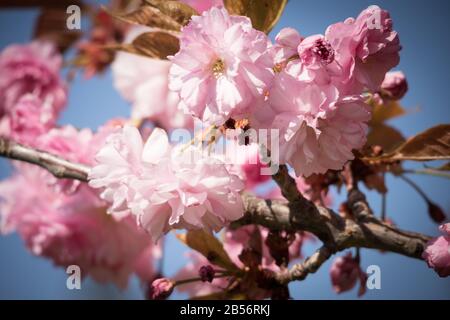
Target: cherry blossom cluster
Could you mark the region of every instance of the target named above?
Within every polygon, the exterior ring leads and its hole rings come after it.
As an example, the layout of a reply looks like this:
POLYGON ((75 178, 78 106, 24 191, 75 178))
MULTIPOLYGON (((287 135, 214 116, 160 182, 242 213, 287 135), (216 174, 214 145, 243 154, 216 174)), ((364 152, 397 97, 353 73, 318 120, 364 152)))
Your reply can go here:
POLYGON ((398 64, 400 47, 398 35, 392 28, 392 21, 387 11, 372 5, 355 19, 350 18, 343 22, 329 26, 324 35, 315 35, 304 38, 296 30, 289 28, 281 30, 273 45, 265 34, 252 28, 250 20, 244 17, 230 16, 225 9, 214 8, 193 19, 183 30, 180 40, 181 49, 171 60, 169 88, 179 94, 179 106, 183 111, 209 123, 220 125, 229 119, 249 119, 253 128, 277 128, 280 132, 280 161, 293 167, 297 175, 309 176, 314 173, 323 173, 330 169, 338 170, 349 160, 353 159, 352 151, 363 146, 367 132, 367 124, 371 116, 369 107, 365 103, 364 94, 378 91, 387 72, 398 64), (372 25, 375 18, 379 25, 372 25))
MULTIPOLYGON (((124 52, 112 53, 102 60, 103 46, 112 40, 112 32, 78 48, 92 58, 87 69, 89 76, 111 64, 114 86, 122 97, 132 105, 130 120, 113 119, 95 131, 56 124, 67 102, 67 85, 60 75, 64 60, 52 43, 39 41, 23 45, 12 45, 0 52, 0 136, 90 167, 88 184, 66 179, 57 179, 43 168, 13 161, 14 176, 0 182, 0 233, 17 231, 33 254, 49 258, 58 266, 79 265, 85 274, 101 282, 112 282, 124 289, 131 275, 136 275, 149 286, 149 298, 167 298, 174 289, 198 296, 219 293, 242 271, 248 278, 231 283, 251 299, 288 298, 287 286, 267 284, 265 276, 284 273, 289 263, 302 257, 301 250, 305 240, 313 240, 313 236, 303 232, 291 233, 271 230, 254 224, 233 229, 230 224, 244 216, 243 192, 268 200, 285 200, 279 187, 272 181, 267 169, 275 162, 290 166, 298 191, 312 203, 330 206, 332 201, 322 174, 343 168, 365 144, 374 101, 380 104, 401 99, 409 88, 405 76, 401 71, 390 71, 399 64, 400 41, 388 12, 376 6, 370 6, 355 17, 330 25, 323 34, 304 36, 292 28, 284 28, 271 40, 267 34, 255 29, 248 17, 229 14, 221 0, 182 0, 197 11, 178 34, 180 50, 165 61, 124 52), (161 257, 161 237, 173 229, 204 231, 210 235, 223 229, 223 248, 238 271, 225 270, 198 252, 189 252, 190 263, 179 271, 172 280, 162 278, 154 263, 161 257), (183 144, 171 144, 168 133, 177 129, 193 131, 195 121, 199 121, 217 135, 183 144), (267 132, 274 129, 278 134, 265 140, 240 143, 223 133, 228 130, 248 132, 252 129, 267 132), (220 138, 226 142, 233 155, 214 152, 220 138), (267 154, 277 155, 280 159, 265 159, 267 154)), ((330 275, 334 290, 339 293, 350 290, 360 282, 359 296, 364 294, 366 277, 360 266, 359 253, 355 258, 349 253, 335 259, 331 266, 330 275)), ((422 258, 443 278, 450 274, 450 224, 440 226, 443 235, 429 241, 422 258)), ((139 36, 154 29, 146 26, 122 28, 125 36, 124 43, 129 45, 139 36)), ((106 32, 109 24, 99 28, 106 32)))
POLYGON ((99 152, 96 157, 98 165, 93 168, 90 175, 90 185, 96 188, 103 188, 102 198, 112 203, 111 212, 130 212, 135 215, 139 224, 148 232, 150 237, 156 240, 163 234, 174 228, 193 229, 204 228, 213 231, 218 231, 229 222, 239 219, 243 214, 243 204, 239 192, 245 187, 239 177, 229 173, 224 163, 219 158, 204 157, 200 149, 195 146, 182 147, 171 147, 166 132, 161 129, 154 129, 144 144, 138 129, 127 125, 119 132, 110 136, 106 144, 99 152))

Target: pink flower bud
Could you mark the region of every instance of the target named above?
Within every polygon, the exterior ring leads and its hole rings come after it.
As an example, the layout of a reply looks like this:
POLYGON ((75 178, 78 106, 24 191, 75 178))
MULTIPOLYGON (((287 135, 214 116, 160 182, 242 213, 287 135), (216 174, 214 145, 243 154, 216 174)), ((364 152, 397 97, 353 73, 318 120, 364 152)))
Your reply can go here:
POLYGON ((381 93, 382 97, 387 99, 398 100, 402 98, 406 93, 408 89, 408 84, 405 75, 400 70, 395 72, 388 72, 385 77, 381 85, 381 93))
POLYGON ((203 265, 205 266, 201 266, 199 270, 199 276, 200 276, 202 281, 205 282, 210 282, 210 284, 213 280, 215 275, 215 270, 209 265, 203 265))
POLYGON ((429 215, 432 219, 434 221, 438 223, 442 223, 445 221, 446 217, 442 209, 437 205, 430 201, 429 203, 428 201, 428 211, 429 215))
POLYGON ((441 226, 440 229, 445 235, 433 239, 428 243, 426 248, 422 255, 423 259, 427 262, 428 266, 436 271, 440 277, 446 277, 450 275, 450 222, 441 226))
POLYGON ((359 262, 354 258, 350 252, 345 255, 346 256, 339 257, 334 260, 330 270, 330 274, 333 287, 336 292, 340 293, 351 290, 356 284, 359 279, 360 282, 360 288, 357 296, 361 296, 365 291, 366 274, 361 270, 359 262))
POLYGON ((162 278, 154 280, 149 289, 148 294, 148 299, 153 300, 164 300, 168 298, 171 294, 172 293, 175 286, 174 284, 175 283, 170 280, 166 278, 162 278))

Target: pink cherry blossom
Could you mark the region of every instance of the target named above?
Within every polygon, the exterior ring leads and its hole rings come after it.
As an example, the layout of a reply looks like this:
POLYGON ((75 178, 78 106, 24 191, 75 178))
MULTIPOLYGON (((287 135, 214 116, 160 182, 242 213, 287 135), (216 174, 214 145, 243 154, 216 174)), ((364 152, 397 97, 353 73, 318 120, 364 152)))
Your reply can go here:
POLYGON ((374 91, 378 90, 387 72, 399 63, 399 52, 401 48, 397 32, 393 30, 392 21, 388 12, 376 6, 371 6, 366 9, 355 19, 349 18, 344 22, 340 22, 329 26, 326 32, 326 38, 329 42, 335 51, 335 58, 344 71, 342 80, 345 85, 347 93, 358 93, 365 88, 374 91))
POLYGON ((84 275, 89 275, 95 280, 101 282, 113 282, 120 288, 126 287, 131 274, 136 273, 146 282, 154 276, 153 260, 159 256, 159 248, 152 245, 146 233, 137 227, 134 219, 130 217, 120 220, 107 215, 105 202, 98 198, 97 193, 86 185, 81 185, 76 192, 65 194, 57 191, 46 183, 48 173, 39 167, 26 164, 16 165, 16 172, 11 178, 0 182, 0 192, 2 200, 0 204, 1 232, 6 233, 17 231, 24 240, 28 248, 33 254, 51 259, 56 265, 66 267, 73 264, 79 265, 84 275))
POLYGON ((235 140, 227 140, 224 147, 224 152, 223 159, 227 166, 229 171, 235 174, 245 181, 246 189, 251 189, 256 187, 261 184, 271 180, 271 176, 264 169, 268 168, 268 165, 261 160, 260 148, 258 144, 254 143, 247 145, 241 145, 235 140))
POLYGON ((189 5, 195 9, 198 13, 203 13, 203 12, 208 10, 213 7, 223 6, 223 0, 181 0, 181 2, 182 2, 189 5))
POLYGON ((134 194, 129 187, 130 180, 141 174, 144 166, 141 159, 143 148, 143 142, 140 133, 135 127, 126 126, 122 129, 118 129, 106 138, 106 142, 98 151, 95 157, 96 165, 91 169, 89 177, 89 185, 94 188, 99 188, 104 189, 99 196, 110 203, 110 207, 108 211, 115 214, 125 214, 129 213, 128 203, 132 198, 134 194))
MULTIPOLYGON (((111 66, 113 73, 115 87, 124 98, 132 103, 132 110, 131 117, 134 119, 147 119, 154 122, 158 126, 167 130, 184 127, 193 128, 193 122, 191 117, 178 110, 179 99, 177 94, 169 91, 168 84, 168 79, 171 62, 167 61, 149 58, 123 52, 119 52, 111 66)), ((150 28, 142 27, 130 29, 125 40, 126 43, 130 42, 140 34, 151 30, 150 28)))
POLYGON ((445 235, 430 240, 422 256, 426 261, 429 267, 434 269, 438 273, 440 277, 448 277, 450 274, 450 222, 439 227, 441 231, 445 235))
POLYGON ((206 122, 221 125, 230 117, 238 118, 248 116, 256 100, 263 97, 273 78, 273 63, 268 50, 269 40, 264 33, 253 29, 249 18, 238 16, 230 16, 225 9, 214 7, 200 16, 194 16, 189 24, 183 28, 180 38, 180 51, 171 59, 173 63, 170 72, 169 88, 178 93, 181 100, 180 106, 186 114, 191 114, 206 122))
POLYGON ((303 82, 313 82, 318 85, 326 85, 333 83, 339 90, 342 74, 342 70, 335 58, 335 50, 323 35, 314 35, 306 38, 299 44, 298 48, 299 64, 294 60, 289 66, 287 72, 303 82))
POLYGON ((360 282, 360 287, 358 292, 358 296, 362 296, 366 290, 366 283, 367 275, 362 271, 358 261, 354 258, 350 252, 343 256, 339 257, 334 260, 330 269, 330 274, 333 287, 336 292, 340 293, 351 290, 355 286, 358 281, 360 282))
POLYGON ((221 160, 203 155, 202 151, 193 146, 173 148, 169 145, 167 133, 160 129, 154 129, 144 145, 138 130, 133 127, 125 127, 122 131, 111 136, 106 144, 97 155, 98 164, 94 167, 90 175, 90 186, 104 189, 102 197, 112 202, 111 211, 128 208, 137 218, 140 224, 154 240, 159 239, 161 235, 175 228, 196 229, 201 228, 218 231, 229 222, 239 219, 243 214, 243 202, 238 192, 244 188, 241 180, 236 176, 229 173, 221 160))
POLYGON ((298 53, 298 48, 299 44, 303 41, 303 37, 296 30, 292 28, 283 28, 276 36, 274 45, 269 49, 274 56, 273 57, 276 69, 279 71, 286 65, 290 58, 295 57, 298 53))
POLYGON ((43 117, 42 110, 43 109, 42 102, 38 97, 32 94, 24 94, 18 101, 13 109, 10 113, 8 118, 3 119, 0 125, 1 129, 0 130, 3 134, 12 138, 17 142, 28 145, 34 145, 35 141, 38 137, 51 129, 54 125, 54 119, 50 119, 43 117))
POLYGON ((294 70, 296 66, 292 63, 286 69, 277 75, 269 97, 270 107, 274 116, 272 127, 280 130, 280 162, 289 164, 293 167, 297 176, 303 176, 307 177, 314 173, 325 173, 328 169, 339 170, 349 160, 353 159, 352 150, 362 147, 365 143, 367 131, 367 123, 370 119, 370 111, 361 96, 345 96, 341 97, 338 88, 331 84, 319 85, 314 82, 303 81, 298 78, 300 69, 294 70))
POLYGON ((65 85, 59 75, 62 64, 62 59, 61 55, 57 53, 56 49, 51 43, 35 41, 31 43, 23 45, 12 45, 4 49, 0 54, 0 118, 9 115, 14 112, 14 108, 21 97, 26 94, 33 94, 41 101, 40 110, 41 108, 40 117, 46 121, 54 121, 64 106, 66 102, 67 97, 65 85))

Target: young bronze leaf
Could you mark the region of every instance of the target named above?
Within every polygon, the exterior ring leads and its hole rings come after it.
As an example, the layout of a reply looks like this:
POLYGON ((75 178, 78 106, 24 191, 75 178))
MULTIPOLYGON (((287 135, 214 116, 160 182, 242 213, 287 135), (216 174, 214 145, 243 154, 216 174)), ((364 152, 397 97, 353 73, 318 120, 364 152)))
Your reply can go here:
POLYGON ((396 147, 397 147, 405 141, 405 139, 401 133, 397 129, 382 123, 371 126, 369 133, 367 137, 367 141, 366 146, 381 146, 384 152, 388 152, 392 151, 396 147))
POLYGON ((389 162, 401 160, 429 161, 434 160, 446 160, 450 159, 450 124, 444 124, 429 129, 409 139, 393 151, 376 158, 369 158, 366 160, 379 160, 389 162))
POLYGON ((279 20, 287 2, 287 0, 224 0, 224 5, 230 14, 248 16, 251 20, 254 28, 264 32, 269 33, 278 21, 279 20))
POLYGON ((177 22, 182 26, 187 25, 193 15, 198 15, 198 13, 195 9, 188 5, 184 3, 178 1, 174 1, 168 0, 170 1, 152 0, 146 0, 146 4, 147 3, 157 8, 164 14, 170 17, 177 22))
POLYGON ((376 104, 373 108, 372 114, 371 125, 381 124, 388 120, 401 116, 406 114, 406 110, 400 105, 398 101, 391 101, 384 104, 376 104))
POLYGON ((219 266, 229 271, 238 271, 239 269, 232 261, 224 249, 222 243, 215 237, 211 234, 206 232, 203 230, 193 230, 188 232, 185 234, 177 235, 178 239, 194 250, 197 251, 207 258, 212 264, 219 266))
POLYGON ((171 18, 165 15, 159 10, 151 6, 143 6, 132 12, 122 15, 110 14, 114 17, 122 21, 129 23, 143 25, 151 27, 155 27, 163 29, 178 31, 181 29, 181 25, 171 18))
POLYGON ((140 35, 132 42, 132 46, 136 49, 138 53, 154 58, 163 59, 167 59, 168 56, 176 54, 179 50, 179 39, 171 34, 164 32, 159 31, 155 32, 148 32, 140 35))
POLYGON ((42 10, 35 23, 34 38, 41 40, 45 40, 53 42, 58 47, 59 51, 63 53, 66 50, 78 40, 81 36, 81 32, 77 30, 68 30, 66 26, 67 15, 65 9, 57 8, 47 8, 42 10))

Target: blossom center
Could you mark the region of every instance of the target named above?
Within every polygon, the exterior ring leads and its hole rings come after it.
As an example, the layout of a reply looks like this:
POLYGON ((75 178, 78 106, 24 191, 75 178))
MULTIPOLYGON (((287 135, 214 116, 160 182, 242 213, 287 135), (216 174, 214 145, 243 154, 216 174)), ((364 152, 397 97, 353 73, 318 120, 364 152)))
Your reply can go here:
POLYGON ((225 70, 225 63, 222 59, 218 58, 220 59, 215 60, 213 64, 212 65, 212 71, 215 78, 217 79, 222 76, 225 70))
POLYGON ((329 64, 334 61, 334 54, 335 56, 334 50, 331 46, 326 40, 322 39, 317 39, 315 43, 315 45, 312 49, 313 53, 320 57, 321 61, 327 64, 329 64))

